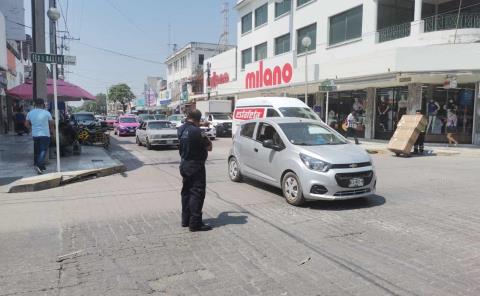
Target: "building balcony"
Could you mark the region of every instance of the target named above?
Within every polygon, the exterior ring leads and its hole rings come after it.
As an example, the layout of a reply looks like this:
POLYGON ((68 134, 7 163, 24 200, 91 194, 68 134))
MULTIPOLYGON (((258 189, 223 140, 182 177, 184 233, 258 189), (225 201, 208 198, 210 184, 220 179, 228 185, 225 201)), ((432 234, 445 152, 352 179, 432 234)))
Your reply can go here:
POLYGON ((480 28, 480 13, 463 13, 459 15, 457 14, 453 14, 437 15, 424 19, 424 32, 430 32, 446 30, 459 29, 471 29, 480 28))
POLYGON ((395 25, 385 28, 382 29, 378 31, 378 42, 380 43, 385 42, 410 36, 411 32, 411 23, 409 22, 407 23, 406 23, 395 25))

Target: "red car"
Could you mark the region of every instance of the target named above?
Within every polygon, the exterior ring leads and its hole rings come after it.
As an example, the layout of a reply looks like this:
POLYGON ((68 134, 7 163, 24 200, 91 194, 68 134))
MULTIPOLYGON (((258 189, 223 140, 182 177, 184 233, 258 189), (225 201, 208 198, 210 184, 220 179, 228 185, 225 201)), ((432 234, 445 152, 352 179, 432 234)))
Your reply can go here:
POLYGON ((106 118, 105 122, 106 122, 108 129, 114 129, 115 124, 117 123, 118 117, 114 115, 108 115, 106 118))

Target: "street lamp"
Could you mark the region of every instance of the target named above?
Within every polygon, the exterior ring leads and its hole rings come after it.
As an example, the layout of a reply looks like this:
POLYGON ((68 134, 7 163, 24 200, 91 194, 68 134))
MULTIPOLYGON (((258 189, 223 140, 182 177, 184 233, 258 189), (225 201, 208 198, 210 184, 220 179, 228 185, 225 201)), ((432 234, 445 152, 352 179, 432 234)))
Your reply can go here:
MULTIPOLYGON (((54 97, 55 117, 55 134, 56 150, 57 168, 57 172, 61 172, 60 165, 60 150, 59 127, 59 113, 58 109, 57 86, 57 64, 52 62, 53 80, 54 97)), ((50 7, 47 12, 48 18, 52 21, 54 26, 56 22, 60 17, 60 12, 54 7, 50 7)), ((52 38, 56 38, 55 34, 52 38)))
POLYGON ((305 36, 302 40, 301 43, 305 50, 305 104, 309 105, 308 104, 308 51, 311 45, 312 41, 310 37, 309 36, 305 36))

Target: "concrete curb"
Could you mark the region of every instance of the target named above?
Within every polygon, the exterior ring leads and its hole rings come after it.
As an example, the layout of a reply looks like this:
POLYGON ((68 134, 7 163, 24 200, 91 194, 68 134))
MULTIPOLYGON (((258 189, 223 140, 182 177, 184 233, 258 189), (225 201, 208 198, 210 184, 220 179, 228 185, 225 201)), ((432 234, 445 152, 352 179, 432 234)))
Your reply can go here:
POLYGON ((115 165, 108 167, 88 170, 74 171, 47 174, 28 178, 24 178, 15 182, 8 187, 7 192, 10 193, 17 193, 37 191, 49 189, 76 182, 93 178, 106 176, 127 171, 125 165, 115 165))
MULTIPOLYGON (((441 156, 453 156, 463 154, 459 151, 449 150, 432 149, 432 154, 431 152, 432 155, 441 156)), ((365 148, 366 152, 370 154, 393 154, 391 155, 395 154, 386 148, 365 148)))

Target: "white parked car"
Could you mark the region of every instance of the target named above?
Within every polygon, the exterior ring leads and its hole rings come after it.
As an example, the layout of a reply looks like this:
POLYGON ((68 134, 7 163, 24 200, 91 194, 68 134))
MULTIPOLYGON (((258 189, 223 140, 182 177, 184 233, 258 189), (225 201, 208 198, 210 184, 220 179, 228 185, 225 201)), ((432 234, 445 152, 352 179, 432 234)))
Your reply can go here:
POLYGON ((154 146, 178 146, 179 142, 176 128, 172 124, 171 122, 164 120, 151 120, 142 123, 136 131, 136 143, 140 146, 144 145, 150 150, 154 146))
POLYGON ((170 121, 174 127, 178 128, 179 127, 183 124, 185 120, 185 116, 182 114, 174 114, 168 117, 168 121, 170 121))
POLYGON ((203 116, 200 123, 200 127, 202 130, 210 140, 215 140, 217 133, 216 127, 210 122, 206 121, 204 117, 203 116), (207 125, 208 123, 208 127, 207 125))

